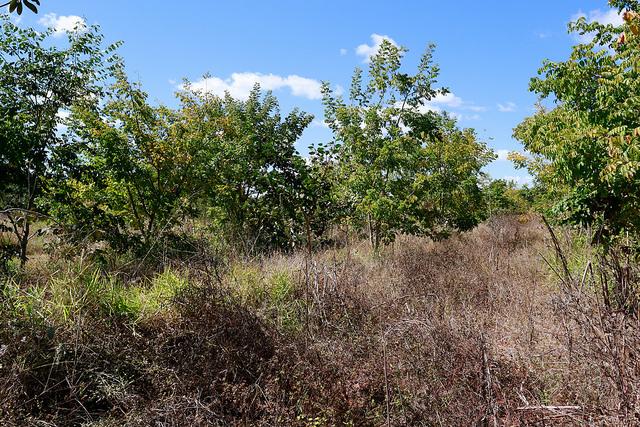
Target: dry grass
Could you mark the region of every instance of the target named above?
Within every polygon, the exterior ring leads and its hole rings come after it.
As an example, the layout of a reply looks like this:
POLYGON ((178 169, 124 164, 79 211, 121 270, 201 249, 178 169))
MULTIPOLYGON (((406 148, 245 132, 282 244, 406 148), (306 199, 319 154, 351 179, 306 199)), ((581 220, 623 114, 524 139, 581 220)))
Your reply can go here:
MULTIPOLYGON (((312 426, 542 425, 625 424, 635 412, 636 381, 619 382, 621 372, 630 379, 636 364, 628 344, 622 352, 627 359, 607 357, 591 338, 597 331, 582 320, 595 315, 596 300, 587 305, 576 304, 541 258, 552 259, 551 242, 544 227, 533 217, 503 217, 489 221, 473 231, 439 242, 405 236, 376 256, 363 242, 312 254, 274 255, 260 260, 227 263, 226 268, 202 255, 196 262, 175 263, 176 275, 189 279, 189 286, 180 286, 169 304, 154 304, 153 315, 106 309, 102 292, 85 302, 66 323, 52 314, 38 315, 15 306, 19 300, 5 292, 0 339, 0 417, 4 425, 289 425, 312 426), (613 369, 622 362, 624 369, 613 369)), ((127 274, 111 270, 109 274, 133 288, 122 292, 149 300, 167 294, 148 291, 159 285, 136 278, 128 266, 127 274)), ((35 286, 53 286, 52 267, 42 260, 20 283, 22 295, 35 286)), ((624 331, 638 329, 625 318, 605 331, 605 336, 636 337, 624 331)), ((584 251, 578 253, 571 267, 579 271, 587 258, 584 251)), ((600 329, 617 317, 601 316, 600 329)), ((76 274, 75 293, 83 289, 76 274)), ((56 293, 45 290, 44 299, 56 293)))

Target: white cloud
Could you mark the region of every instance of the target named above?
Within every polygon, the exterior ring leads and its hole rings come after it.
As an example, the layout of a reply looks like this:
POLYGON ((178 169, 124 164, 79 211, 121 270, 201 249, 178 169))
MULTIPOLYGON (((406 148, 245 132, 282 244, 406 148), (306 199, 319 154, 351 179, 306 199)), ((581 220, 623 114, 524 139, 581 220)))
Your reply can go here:
POLYGON ((441 105, 452 108, 457 108, 463 105, 463 101, 461 98, 450 92, 446 94, 439 93, 432 99, 427 103, 432 104, 441 105))
POLYGON ((448 115, 453 118, 457 121, 463 120, 463 118, 462 114, 455 112, 448 112, 448 115))
POLYGON ((497 158, 498 161, 504 161, 508 160, 508 156, 511 151, 510 150, 500 149, 495 151, 497 158))
POLYGON ((59 16, 54 13, 48 13, 38 20, 38 23, 53 30, 54 37, 60 37, 69 32, 82 31, 86 28, 86 23, 84 19, 78 16, 73 15, 65 16, 59 16))
POLYGON ((514 102, 507 102, 504 104, 499 103, 498 106, 498 111, 503 112, 513 112, 516 110, 517 106, 514 102))
MULTIPOLYGON (((424 114, 430 111, 432 112, 441 113, 445 110, 449 116, 459 121, 474 121, 481 120, 481 116, 477 112, 487 111, 485 107, 475 105, 462 99, 458 96, 452 93, 448 93, 446 94, 440 94, 416 108, 415 111, 424 114), (475 114, 464 114, 464 111, 471 111, 475 114)), ((402 102, 396 102, 395 107, 399 109, 402 105, 402 102)))
MULTIPOLYGON (((442 111, 441 108, 435 106, 428 103, 425 104, 420 106, 416 108, 411 109, 421 114, 424 114, 430 111, 438 113, 442 111)), ((399 101, 397 101, 394 105, 394 107, 399 108, 397 109, 403 108, 403 103, 399 101)), ((404 104, 404 108, 407 109, 412 108, 404 104)))
MULTIPOLYGON (((604 25, 610 25, 619 26, 623 24, 623 20, 621 14, 615 9, 611 9, 603 11, 598 9, 586 13, 580 10, 570 18, 572 22, 584 17, 587 21, 589 23, 597 22, 604 25)), ((590 43, 593 39, 593 33, 588 33, 582 35, 574 34, 574 38, 581 43, 590 43)))
POLYGON ((315 119, 311 122, 311 126, 316 127, 320 127, 329 129, 329 124, 323 120, 315 119))
POLYGON ((374 56, 378 51, 383 41, 387 40, 395 46, 399 46, 393 39, 386 35, 380 35, 375 33, 371 35, 372 45, 362 44, 356 47, 356 54, 363 57, 363 62, 368 63, 370 62, 372 56, 374 56))
POLYGON ((258 83, 262 89, 274 91, 285 88, 290 90, 292 95, 314 100, 322 98, 321 89, 321 83, 316 80, 295 75, 291 75, 284 77, 278 75, 247 72, 241 73, 234 73, 228 78, 224 79, 212 76, 204 78, 192 83, 191 87, 196 90, 207 92, 215 95, 222 96, 227 92, 232 96, 239 99, 246 100, 253 86, 258 83))
POLYGON ((447 112, 449 116, 453 118, 457 121, 476 121, 481 119, 481 116, 478 114, 472 114, 470 115, 464 114, 457 112, 447 112))
POLYGON ((517 186, 529 185, 533 183, 533 177, 529 176, 530 175, 522 176, 516 175, 512 175, 510 176, 506 176, 502 177, 503 180, 515 182, 517 186))
POLYGON ((305 97, 309 99, 321 99, 321 83, 315 80, 294 75, 291 75, 283 79, 281 83, 276 83, 276 87, 279 84, 283 86, 288 86, 291 90, 293 95, 305 97))
POLYGON ((613 25, 617 26, 622 25, 623 21, 621 14, 615 9, 611 9, 604 11, 597 9, 589 12, 588 14, 580 11, 572 16, 572 22, 578 19, 581 17, 585 17, 588 23, 597 22, 604 25, 613 25))
POLYGON ((341 56, 343 56, 347 55, 347 51, 348 53, 347 49, 343 48, 341 48, 340 51, 339 50, 341 56))
MULTIPOLYGON (((426 102, 423 110, 439 112, 446 109, 447 110, 455 109, 460 110, 472 111, 476 113, 486 111, 486 107, 476 105, 461 98, 453 93, 450 92, 446 94, 438 94, 432 99, 426 102)), ((479 114, 464 115, 457 113, 458 114, 451 114, 459 119, 470 120, 479 120, 480 118, 479 114)))

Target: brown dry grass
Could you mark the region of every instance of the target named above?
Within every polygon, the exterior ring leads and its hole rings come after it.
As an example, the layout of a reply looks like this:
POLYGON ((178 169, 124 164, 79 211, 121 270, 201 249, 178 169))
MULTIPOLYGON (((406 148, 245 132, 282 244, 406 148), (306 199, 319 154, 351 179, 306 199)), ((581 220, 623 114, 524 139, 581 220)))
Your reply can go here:
MULTIPOLYGON (((59 325, 55 319, 4 316, 0 330, 0 417, 5 425, 265 425, 335 426, 526 425, 579 425, 591 423, 622 424, 630 419, 614 416, 626 390, 610 396, 607 391, 616 381, 606 375, 607 360, 586 349, 593 330, 585 330, 560 303, 568 298, 541 258, 552 256, 548 234, 536 218, 508 216, 491 220, 473 231, 439 242, 405 236, 376 256, 363 242, 312 254, 274 255, 264 259, 234 264, 214 274, 201 259, 197 268, 186 265, 192 285, 172 301, 172 316, 157 315, 138 322, 88 307, 70 323, 59 325), (580 409, 552 409, 548 406, 580 406, 580 409)), ((40 278, 25 279, 25 283, 46 281, 45 266, 36 266, 40 278)), ((9 303, 5 301, 4 314, 11 312, 9 303)))

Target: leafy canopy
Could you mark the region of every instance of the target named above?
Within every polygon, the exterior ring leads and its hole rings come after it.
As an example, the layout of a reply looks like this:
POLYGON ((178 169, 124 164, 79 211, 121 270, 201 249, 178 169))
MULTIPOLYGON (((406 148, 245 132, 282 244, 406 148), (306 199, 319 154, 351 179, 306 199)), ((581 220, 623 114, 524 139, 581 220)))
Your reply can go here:
POLYGON ((158 236, 172 227, 194 209, 194 203, 200 191, 201 169, 203 155, 200 142, 185 137, 185 122, 177 112, 163 106, 156 107, 149 105, 146 94, 139 85, 129 82, 120 63, 114 71, 114 81, 104 98, 95 98, 93 102, 75 107, 72 111, 66 145, 57 151, 59 162, 55 168, 57 182, 50 190, 51 212, 80 236, 96 234, 120 246, 134 246, 137 240, 147 246, 158 236))
POLYGON ((65 115, 72 106, 83 103, 100 96, 104 79, 108 76, 117 44, 103 47, 102 37, 94 26, 81 33, 70 33, 66 45, 62 47, 50 46, 51 30, 41 33, 31 29, 23 29, 15 25, 6 17, 0 17, 0 209, 4 220, 8 220, 12 230, 20 244, 20 255, 22 262, 26 261, 27 242, 33 235, 31 224, 34 217, 42 214, 37 202, 47 184, 53 153, 63 142, 58 131, 65 115))
POLYGON ((637 2, 611 1, 612 6, 627 8, 623 26, 604 25, 597 22, 589 23, 583 18, 569 25, 570 30, 592 37, 590 42, 576 45, 567 61, 556 62, 546 61, 539 71, 540 76, 531 80, 530 89, 542 98, 554 101, 556 105, 551 109, 540 108, 537 113, 523 121, 515 130, 515 136, 534 157, 517 159, 521 165, 529 168, 539 181, 562 196, 560 202, 555 205, 555 215, 564 222, 595 227, 598 231, 596 238, 605 240, 625 230, 637 232, 640 228, 640 120, 638 113, 640 105, 640 46, 638 8, 637 2))
POLYGON ((180 96, 183 107, 181 112, 187 124, 185 136, 189 139, 203 141, 207 151, 207 169, 211 172, 207 177, 208 206, 213 220, 227 227, 233 238, 241 241, 246 251, 250 252, 256 247, 286 247, 294 242, 300 232, 300 221, 298 217, 303 195, 303 184, 308 176, 305 162, 295 148, 295 143, 314 117, 295 108, 285 118, 280 115, 278 101, 271 93, 262 94, 259 85, 255 86, 246 100, 235 99, 228 94, 223 97, 213 96, 205 92, 193 90, 188 84, 180 96))
POLYGON ((438 95, 446 94, 447 90, 434 88, 439 69, 432 61, 433 46, 429 46, 422 57, 415 75, 402 72, 401 62, 406 50, 385 39, 369 64, 368 79, 364 83, 362 70, 356 69, 352 81, 348 102, 333 93, 327 83, 323 87, 326 121, 335 134, 332 148, 338 167, 338 185, 336 190, 348 208, 347 219, 355 224, 367 224, 372 245, 377 248, 380 244, 392 241, 399 232, 436 236, 443 235, 454 229, 468 229, 478 221, 476 207, 482 201, 477 181, 481 168, 492 159, 491 153, 484 144, 477 142, 473 130, 458 130, 454 120, 429 108, 428 102, 438 95))

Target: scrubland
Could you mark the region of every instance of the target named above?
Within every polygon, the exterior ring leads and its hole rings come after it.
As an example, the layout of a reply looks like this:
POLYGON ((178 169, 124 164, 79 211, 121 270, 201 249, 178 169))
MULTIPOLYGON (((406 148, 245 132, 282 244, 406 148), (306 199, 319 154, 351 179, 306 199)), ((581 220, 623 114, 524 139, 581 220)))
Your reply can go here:
POLYGON ((580 234, 556 229, 557 244, 562 248, 571 282, 564 277, 564 265, 547 230, 536 216, 498 216, 470 231, 439 242, 406 236, 375 254, 365 240, 344 239, 338 232, 331 244, 310 254, 303 250, 251 259, 221 255, 203 241, 193 243, 189 249, 140 260, 96 251, 69 258, 62 247, 47 251, 37 244, 25 271, 4 276, 2 287, 0 341, 0 417, 3 425, 177 426, 182 425, 373 425, 539 425, 630 424, 638 394, 637 332, 632 316, 603 309, 596 280, 589 280, 594 258, 580 234))

